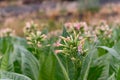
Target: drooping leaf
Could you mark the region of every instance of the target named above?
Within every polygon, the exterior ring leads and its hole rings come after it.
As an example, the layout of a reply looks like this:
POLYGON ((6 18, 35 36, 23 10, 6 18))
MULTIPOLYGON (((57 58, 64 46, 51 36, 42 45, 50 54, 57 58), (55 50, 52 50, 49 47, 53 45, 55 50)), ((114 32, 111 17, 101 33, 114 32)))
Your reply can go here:
POLYGON ((98 47, 102 48, 106 50, 113 56, 117 59, 120 60, 120 56, 115 49, 106 47, 107 46, 100 46, 98 47))
MULTIPOLYGON (((109 77, 108 76, 108 80, 117 80, 119 72, 120 66, 120 55, 117 49, 116 50, 116 46, 115 44, 113 48, 109 48, 105 46, 100 46, 100 48, 102 48, 108 51, 106 58, 104 58, 106 61, 106 69, 104 69, 105 73, 107 69, 107 73, 109 77), (107 58, 108 56, 108 60, 107 58), (107 66, 108 66, 108 67, 107 68, 107 66), (113 76, 113 74, 114 74, 114 75, 113 76)), ((119 79, 118 78, 118 80, 119 80, 119 79)))
MULTIPOLYGON (((5 43, 7 44, 11 43, 12 46, 6 46, 6 50, 7 48, 9 49, 5 51, 7 51, 3 57, 1 63, 1 70, 12 71, 22 74, 23 74, 29 77, 33 80, 38 80, 39 72, 39 64, 37 60, 32 54, 32 53, 29 52, 26 48, 26 44, 27 43, 23 44, 25 42, 20 38, 12 38, 10 39, 9 40, 9 41, 5 39, 5 43), (23 43, 21 42, 23 41, 23 43)), ((4 47, 3 48, 4 50, 4 47)))
POLYGON ((105 66, 104 59, 106 56, 103 56, 99 57, 95 56, 95 58, 92 63, 90 68, 89 73, 87 79, 88 80, 92 80, 90 79, 95 80, 99 80, 102 76, 102 80, 104 76, 101 75, 105 75, 105 76, 107 75, 103 74, 105 66))
POLYGON ((116 80, 115 77, 115 73, 114 73, 106 80, 116 80))
POLYGON ((55 54, 55 56, 57 59, 61 69, 62 69, 62 71, 64 75, 65 80, 70 80, 70 79, 66 70, 64 66, 58 56, 55 54))
POLYGON ((95 53, 95 49, 91 51, 90 51, 86 57, 85 58, 82 64, 81 72, 79 76, 78 80, 87 80, 88 75, 90 68, 90 66, 92 62, 93 56, 95 53))
MULTIPOLYGON (((56 60, 54 55, 52 54, 47 55, 49 56, 43 56, 44 54, 39 55, 41 56, 41 58, 46 58, 42 60, 43 59, 40 59, 40 65, 41 63, 40 67, 39 78, 39 80, 55 80, 55 76, 56 70, 55 72, 56 64, 56 60)), ((59 71, 59 70, 58 69, 58 71, 59 71)))
POLYGON ((0 71, 0 80, 33 80, 28 77, 24 75, 19 74, 11 72, 4 71, 0 71))

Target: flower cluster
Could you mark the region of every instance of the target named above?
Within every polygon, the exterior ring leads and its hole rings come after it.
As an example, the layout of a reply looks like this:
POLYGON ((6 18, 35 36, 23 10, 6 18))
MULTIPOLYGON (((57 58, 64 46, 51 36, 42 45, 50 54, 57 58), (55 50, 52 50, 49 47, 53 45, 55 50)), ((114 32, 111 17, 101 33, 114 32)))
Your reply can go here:
POLYGON ((81 34, 74 31, 73 32, 75 33, 67 33, 70 35, 66 37, 62 36, 60 36, 58 41, 55 43, 54 44, 54 45, 57 49, 55 51, 56 54, 61 53, 68 57, 69 58, 75 63, 80 62, 80 61, 79 57, 82 56, 84 57, 86 55, 87 49, 85 49, 84 45, 86 38, 82 38, 80 39, 81 34))
POLYGON ((27 43, 33 46, 41 47, 42 42, 46 39, 46 35, 44 34, 42 34, 42 32, 38 30, 37 29, 37 25, 32 22, 27 22, 26 25, 25 29, 24 27, 24 31, 27 41, 29 42, 27 43))
POLYGON ((100 22, 98 25, 94 25, 90 26, 89 24, 89 26, 84 22, 70 23, 66 23, 65 26, 67 30, 70 34, 74 32, 74 31, 78 33, 76 34, 80 33, 82 35, 78 37, 81 39, 88 37, 86 38, 90 37, 88 38, 92 39, 93 42, 96 42, 97 40, 101 35, 107 38, 107 37, 110 38, 111 38, 112 34, 112 30, 109 25, 106 25, 108 24, 104 21, 100 22))
POLYGON ((68 34, 68 36, 67 37, 61 36, 60 37, 58 41, 53 45, 56 47, 61 47, 56 50, 55 51, 56 54, 60 53, 64 53, 62 54, 66 55, 72 59, 70 60, 74 60, 78 58, 77 57, 78 55, 82 55, 82 56, 86 55, 86 54, 89 49, 85 48, 85 43, 88 39, 90 41, 87 41, 92 43, 96 42, 101 34, 106 36, 111 37, 112 33, 112 31, 110 27, 105 23, 103 23, 98 26, 93 27, 89 26, 84 22, 71 23, 69 22, 70 23, 65 23, 65 25, 64 25, 68 34))
POLYGON ((11 30, 13 29, 7 28, 5 29, 1 29, 0 32, 0 37, 10 36, 14 36, 15 35, 15 31, 11 30))
POLYGON ((101 35, 106 37, 111 38, 112 34, 112 30, 109 25, 108 26, 106 22, 101 22, 100 24, 96 26, 94 31, 92 32, 95 34, 99 37, 101 35))
POLYGON ((65 26, 67 30, 70 34, 76 32, 77 34, 81 34, 82 35, 78 37, 81 39, 83 39, 83 37, 95 37, 96 34, 93 34, 93 30, 91 26, 88 26, 86 22, 78 22, 74 23, 65 23, 65 25, 63 26, 65 26))
POLYGON ((64 26, 68 29, 69 32, 75 30, 80 31, 82 29, 85 31, 89 30, 88 29, 88 27, 86 23, 87 22, 80 22, 72 23, 68 22, 67 24, 66 22, 64 26))
POLYGON ((59 36, 59 39, 54 45, 56 49, 55 52, 56 54, 61 53, 69 59, 74 63, 77 69, 80 67, 81 67, 81 63, 82 59, 86 56, 88 50, 86 49, 84 45, 87 38, 84 37, 80 38, 80 36, 82 36, 80 32, 79 32, 74 29, 72 33, 68 31, 68 33, 69 35, 65 37, 63 36, 59 36), (81 56, 81 60, 80 58, 81 56))
POLYGON ((78 54, 82 55, 85 54, 84 45, 84 43, 86 39, 87 38, 81 39, 80 40, 78 36, 74 36, 66 37, 60 36, 60 39, 55 43, 54 44, 55 47, 62 47, 62 50, 55 50, 56 55, 57 54, 62 52, 63 53, 66 55, 71 56, 78 54))

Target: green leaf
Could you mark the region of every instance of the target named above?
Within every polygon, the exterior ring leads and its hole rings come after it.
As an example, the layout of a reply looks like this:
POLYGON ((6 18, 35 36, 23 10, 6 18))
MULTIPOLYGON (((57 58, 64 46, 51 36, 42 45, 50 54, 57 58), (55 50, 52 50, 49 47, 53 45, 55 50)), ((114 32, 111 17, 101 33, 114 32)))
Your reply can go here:
POLYGON ((32 54, 33 53, 31 53, 23 47, 16 45, 15 44, 15 48, 13 53, 14 55, 15 58, 16 56, 16 62, 17 60, 20 64, 21 66, 20 70, 21 69, 22 74, 23 74, 29 77, 33 80, 38 80, 39 72, 39 64, 37 60, 32 54))
MULTIPOLYGON (((10 44, 10 42, 12 46, 6 46, 6 53, 3 54, 5 54, 2 59, 1 64, 1 70, 12 71, 22 74, 23 74, 29 77, 33 80, 38 80, 39 72, 39 65, 38 60, 34 57, 32 53, 29 52, 26 48, 26 44, 27 43, 23 44, 24 43, 23 39, 19 38, 15 37, 17 38, 10 38, 9 40, 5 38, 4 40, 6 41, 3 41, 7 44, 10 44)), ((5 48, 3 47, 2 47, 3 49, 5 48)))
POLYGON ((115 73, 114 73, 106 80, 116 80, 115 77, 115 73))
POLYGON ((0 80, 33 80, 29 78, 27 76, 15 73, 11 72, 4 71, 0 71, 0 80))
POLYGON ((117 74, 116 78, 117 76, 117 80, 120 80, 120 66, 119 69, 117 73, 117 74))
MULTIPOLYGON (((40 67, 39 78, 39 80, 55 80, 55 76, 56 70, 55 72, 56 64, 56 60, 54 55, 53 54, 49 54, 48 56, 43 56, 44 54, 39 55, 43 58, 44 57, 45 59, 41 61, 41 58, 40 60, 40 65, 41 63, 40 67)), ((58 69, 58 71, 59 71, 59 70, 58 69)))
POLYGON ((92 63, 90 68, 87 80, 92 80, 90 79, 95 80, 99 80, 99 78, 102 78, 102 80, 105 74, 102 73, 104 73, 105 63, 104 58, 107 56, 102 56, 100 57, 94 56, 95 58, 92 63), (102 77, 102 75, 103 75, 103 76, 102 77))
POLYGON ((64 66, 58 56, 55 54, 55 58, 56 57, 61 68, 65 78, 65 80, 70 80, 70 79, 66 70, 64 66))
POLYGON ((113 56, 117 59, 120 60, 120 55, 119 54, 115 49, 106 47, 107 46, 100 46, 98 47, 102 48, 106 50, 113 56))
POLYGON ((85 58, 82 64, 82 67, 81 72, 79 76, 78 80, 87 80, 88 75, 90 68, 90 66, 92 63, 93 56, 95 52, 95 49, 91 50, 85 58))
POLYGON ((109 48, 105 46, 99 46, 99 47, 104 49, 108 51, 108 53, 105 59, 106 61, 106 66, 109 66, 105 68, 107 69, 103 69, 106 70, 110 70, 108 72, 108 76, 111 76, 107 78, 109 79, 107 80, 119 80, 119 76, 120 62, 120 58, 119 49, 118 51, 119 46, 116 46, 120 43, 117 43, 117 45, 115 44, 113 48, 109 48), (108 55, 109 57, 107 60, 108 55))
POLYGON ((63 29, 62 36, 65 37, 69 36, 69 34, 64 26, 63 29))

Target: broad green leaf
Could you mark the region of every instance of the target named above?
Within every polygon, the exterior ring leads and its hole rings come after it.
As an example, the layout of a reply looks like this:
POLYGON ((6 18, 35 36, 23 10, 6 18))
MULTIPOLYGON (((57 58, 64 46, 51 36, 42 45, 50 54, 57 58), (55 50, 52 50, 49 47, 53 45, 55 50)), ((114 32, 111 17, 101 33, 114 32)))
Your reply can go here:
MULTIPOLYGON (((104 75, 106 76, 104 72, 104 68, 105 68, 105 62, 104 59, 106 56, 101 56, 101 57, 94 56, 95 57, 95 59, 94 58, 90 68, 89 73, 87 78, 87 80, 91 80, 92 79, 92 80, 99 80, 102 77, 103 80, 104 75), (104 74, 103 74, 104 73, 104 74), (103 76, 102 75, 103 75, 103 76)), ((97 54, 97 53, 96 53, 97 54)))
POLYGON ((106 50, 113 56, 117 59, 120 60, 120 56, 115 49, 106 47, 107 46, 100 46, 98 47, 102 48, 106 50))
POLYGON ((22 74, 26 75, 32 79, 33 80, 38 80, 39 72, 39 64, 37 60, 32 54, 33 53, 31 53, 23 47, 16 45, 15 44, 14 52, 13 53, 15 58, 16 56, 16 61, 18 61, 18 62, 21 66, 21 70, 22 74))
POLYGON ((95 49, 91 50, 85 58, 82 64, 81 72, 79 76, 78 80, 87 80, 88 75, 90 68, 92 62, 93 56, 95 53, 95 49))
POLYGON ((114 73, 106 80, 116 80, 115 77, 115 73, 114 73))
POLYGON ((33 54, 29 52, 26 48, 26 44, 23 44, 24 42, 21 38, 13 38, 9 39, 9 40, 10 41, 6 40, 6 44, 12 43, 10 44, 13 46, 6 46, 6 50, 7 48, 9 49, 5 54, 2 59, 1 65, 1 69, 4 70, 8 71, 12 71, 23 74, 29 77, 33 80, 38 80, 39 72, 39 65, 38 60, 32 55, 33 54), (23 41, 23 43, 21 42, 23 41))
POLYGON ((116 76, 117 78, 117 80, 120 80, 120 66, 116 76))
MULTIPOLYGON (((55 80, 55 76, 56 70, 55 72, 56 64, 56 60, 54 55, 52 54, 47 55, 49 56, 43 56, 44 54, 39 55, 43 58, 46 58, 41 61, 40 62, 41 65, 40 66, 39 79, 40 80, 55 80)), ((41 60, 41 59, 40 58, 40 60, 41 60)), ((58 69, 58 71, 59 71, 59 70, 58 69)))
POLYGON ((24 75, 19 74, 11 72, 4 71, 0 71, 0 80, 33 80, 28 77, 24 75))
POLYGON ((70 80, 70 79, 66 70, 64 66, 58 56, 55 54, 55 58, 56 57, 61 68, 65 78, 65 80, 70 80))
POLYGON ((14 66, 13 59, 9 57, 11 57, 10 53, 11 55, 12 53, 11 52, 13 47, 11 46, 10 48, 9 46, 7 50, 6 48, 6 51, 2 58, 0 68, 2 70, 10 71, 14 71, 14 66))
POLYGON ((68 75, 70 79, 71 80, 75 80, 78 75, 75 75, 80 71, 76 71, 75 66, 75 65, 71 59, 67 57, 63 56, 65 55, 59 54, 58 56, 60 60, 65 68, 68 75))
MULTIPOLYGON (((102 48, 108 51, 108 54, 107 54, 106 58, 104 58, 106 60, 106 69, 104 69, 104 73, 106 72, 106 70, 109 70, 107 71, 108 72, 107 74, 108 74, 108 76, 110 76, 110 77, 108 77, 108 80, 117 80, 117 78, 119 73, 119 69, 120 69, 120 55, 119 52, 116 50, 116 47, 113 48, 109 48, 105 46, 100 46, 100 48, 102 48), (114 74, 114 77, 113 74, 114 74), (107 58, 109 58, 107 59, 107 58), (107 66, 108 66, 108 67, 107 66)), ((118 80, 119 80, 119 79, 118 80)))
POLYGON ((66 70, 62 64, 61 60, 59 59, 57 55, 55 56, 55 54, 53 53, 49 53, 46 55, 45 53, 41 53, 40 56, 40 69, 39 76, 39 80, 71 80, 67 78, 69 78, 68 73, 66 73, 66 70), (59 60, 59 61, 57 60, 58 58, 59 60), (60 61, 60 63, 58 62, 60 61), (57 59, 56 57, 57 56, 57 59))

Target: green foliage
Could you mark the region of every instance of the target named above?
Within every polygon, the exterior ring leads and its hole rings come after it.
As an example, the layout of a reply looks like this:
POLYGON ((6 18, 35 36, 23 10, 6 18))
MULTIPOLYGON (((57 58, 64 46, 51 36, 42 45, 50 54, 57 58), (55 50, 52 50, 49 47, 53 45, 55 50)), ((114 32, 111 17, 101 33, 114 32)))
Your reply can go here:
MULTIPOLYGON (((6 36, 3 41, 7 44, 8 44, 8 46, 6 46, 6 50, 7 49, 5 53, 3 52, 4 54, 1 61, 1 65, 0 69, 2 70, 19 73, 23 74, 29 77, 34 80, 38 80, 39 66, 37 59, 32 55, 33 54, 29 52, 25 47, 27 45, 21 43, 25 40, 19 38, 9 37, 11 39, 6 39, 6 36), (9 46, 9 44, 10 44, 12 45, 9 46)), ((4 51, 5 47, 4 47, 2 47, 4 51)), ((1 43, 3 43, 2 40, 1 43)))
POLYGON ((94 54, 95 54, 95 51, 93 49, 86 57, 83 62, 83 64, 81 70, 80 75, 78 79, 79 80, 87 80, 88 75, 91 63, 92 63, 92 59, 94 54))
POLYGON ((80 26, 79 30, 76 26, 73 32, 68 32, 66 28, 64 26, 63 32, 61 37, 64 38, 60 42, 62 46, 61 47, 57 47, 53 46, 57 38, 53 38, 55 37, 45 39, 44 42, 41 47, 38 47, 30 46, 25 39, 17 37, 9 37, 11 36, 4 37, 0 37, 0 78, 1 80, 5 79, 10 80, 120 80, 120 51, 120 47, 119 28, 115 29, 113 29, 112 37, 108 37, 106 36, 102 33, 99 34, 96 41, 95 41, 90 37, 92 36, 86 37, 84 33, 84 32, 80 26), (68 51, 65 52, 68 52, 67 55, 63 55, 67 53, 65 53, 61 52, 56 54, 54 51, 56 48, 59 49, 63 50, 63 49, 68 51), (83 45, 84 45, 83 52, 87 49, 89 49, 87 51, 82 53, 78 51, 78 44, 83 45), (80 36, 82 36, 85 41, 83 41, 78 39, 78 35, 81 30, 80 36), (72 48, 65 49, 66 47, 64 46, 68 46, 68 47, 72 46, 74 48, 70 49, 72 48), (67 37, 72 37, 70 38, 66 40, 67 37), (78 29, 76 33, 75 30, 78 29), (36 55, 33 54, 36 53, 36 55))
POLYGON ((31 79, 26 76, 19 74, 11 72, 4 71, 0 71, 0 79, 3 80, 33 80, 31 79))

